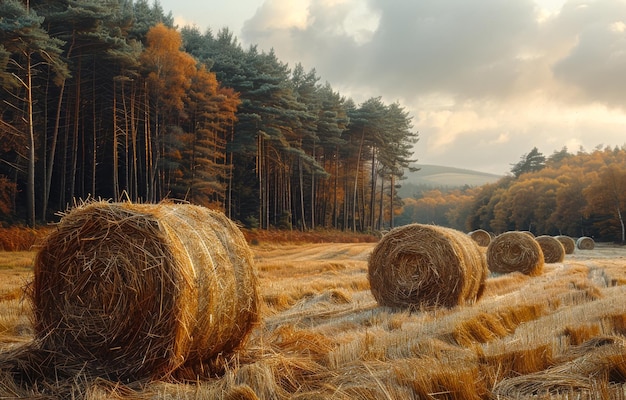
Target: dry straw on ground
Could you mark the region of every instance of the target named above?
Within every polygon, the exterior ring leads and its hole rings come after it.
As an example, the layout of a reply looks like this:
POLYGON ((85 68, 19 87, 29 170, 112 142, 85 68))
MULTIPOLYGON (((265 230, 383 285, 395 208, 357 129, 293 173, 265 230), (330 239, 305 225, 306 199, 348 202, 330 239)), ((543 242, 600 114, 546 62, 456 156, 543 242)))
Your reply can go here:
POLYGON ((176 377, 196 377, 217 355, 226 355, 242 345, 258 318, 258 289, 252 254, 241 232, 231 221, 222 214, 202 207, 183 204, 142 204, 94 202, 77 207, 65 214, 55 230, 45 239, 35 259, 32 295, 36 336, 44 348, 57 353, 66 361, 66 367, 80 366, 90 373, 125 379, 176 377))
POLYGON ((493 239, 487 249, 486 256, 489 270, 495 273, 501 273, 520 272, 532 276, 536 276, 542 273, 544 265, 544 257, 540 246, 532 235, 520 231, 511 231, 502 234, 493 239))
POLYGON ((579 237, 576 242, 576 247, 581 250, 593 250, 595 246, 595 243, 593 239, 589 237, 583 236, 584 237, 579 237))
POLYGON ((540 246, 542 250, 544 257, 544 261, 547 263, 558 263, 563 261, 565 257, 565 249, 561 242, 555 238, 551 236, 546 235, 542 235, 535 238, 535 239, 540 246))
POLYGON ((555 237, 558 241, 560 241, 564 248, 565 252, 565 254, 570 254, 574 253, 576 245, 576 243, 574 239, 568 236, 564 235, 559 235, 555 237))
POLYGON ((491 240, 491 235, 486 231, 482 229, 478 229, 473 231, 469 233, 469 235, 473 240, 477 242, 479 246, 486 247, 488 246, 491 240))
POLYGON ((372 293, 379 304, 384 306, 416 308, 438 306, 451 307, 475 302, 481 295, 488 272, 484 258, 476 242, 464 233, 448 228, 418 224, 412 224, 393 229, 381 239, 370 256, 368 264, 368 276, 372 293))

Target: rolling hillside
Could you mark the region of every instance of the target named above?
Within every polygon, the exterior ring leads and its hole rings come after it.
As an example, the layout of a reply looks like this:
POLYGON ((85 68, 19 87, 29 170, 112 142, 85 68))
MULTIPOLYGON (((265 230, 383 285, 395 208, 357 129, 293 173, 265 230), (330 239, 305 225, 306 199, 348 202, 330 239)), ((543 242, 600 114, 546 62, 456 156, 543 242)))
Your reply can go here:
POLYGON ((416 188, 420 186, 445 187, 461 187, 466 185, 473 186, 479 186, 499 180, 503 176, 472 170, 437 165, 421 164, 417 164, 416 167, 421 168, 415 172, 407 172, 407 178, 399 183, 403 186, 399 190, 400 197, 410 197, 414 193, 416 188))

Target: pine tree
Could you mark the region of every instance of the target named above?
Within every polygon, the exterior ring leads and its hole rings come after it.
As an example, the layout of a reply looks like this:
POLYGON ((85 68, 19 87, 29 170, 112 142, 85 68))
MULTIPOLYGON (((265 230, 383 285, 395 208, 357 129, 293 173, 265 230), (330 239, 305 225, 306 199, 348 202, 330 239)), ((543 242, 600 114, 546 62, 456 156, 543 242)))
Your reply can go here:
POLYGON ((540 170, 545 167, 546 157, 541 153, 540 153, 536 146, 527 154, 523 155, 518 163, 514 164, 510 172, 517 178, 524 173, 531 172, 535 172, 540 170))
MULTIPOLYGON (((43 17, 39 17, 35 11, 17 1, 9 0, 0 3, 0 42, 4 48, 5 52, 11 55, 6 65, 12 79, 3 81, 3 88, 17 90, 13 99, 24 104, 11 104, 12 109, 22 110, 23 115, 12 121, 26 120, 26 131, 28 136, 26 148, 27 170, 26 200, 28 220, 31 226, 35 226, 36 222, 35 175, 36 149, 38 136, 34 122, 35 81, 44 68, 50 67, 54 74, 54 80, 58 85, 68 74, 67 67, 60 57, 62 42, 51 37, 46 30, 42 27, 43 17)), ((4 111, 0 115, 4 117, 4 111)))

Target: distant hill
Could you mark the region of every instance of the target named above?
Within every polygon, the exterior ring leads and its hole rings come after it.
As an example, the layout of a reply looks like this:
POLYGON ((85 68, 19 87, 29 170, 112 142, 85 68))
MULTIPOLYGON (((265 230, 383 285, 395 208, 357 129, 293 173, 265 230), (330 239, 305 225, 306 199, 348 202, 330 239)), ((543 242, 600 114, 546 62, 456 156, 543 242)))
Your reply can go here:
POLYGON ((406 179, 399 182, 402 186, 398 193, 402 197, 411 197, 418 187, 423 186, 442 187, 449 188, 462 187, 466 185, 473 186, 479 186, 499 180, 503 176, 472 170, 437 165, 419 164, 414 166, 421 169, 415 172, 406 172, 406 179))

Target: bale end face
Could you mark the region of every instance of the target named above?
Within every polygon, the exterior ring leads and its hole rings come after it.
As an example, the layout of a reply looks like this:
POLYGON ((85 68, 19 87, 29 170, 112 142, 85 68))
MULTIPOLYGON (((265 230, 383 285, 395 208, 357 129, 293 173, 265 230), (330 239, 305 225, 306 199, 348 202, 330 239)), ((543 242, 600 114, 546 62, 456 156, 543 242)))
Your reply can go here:
POLYGON ((177 204, 141 204, 94 202, 73 209, 64 216, 54 231, 45 239, 35 259, 32 297, 36 335, 45 346, 65 355, 69 364, 86 365, 96 374, 126 379, 138 379, 146 377, 163 377, 204 362, 221 353, 231 352, 244 342, 258 318, 257 276, 252 263, 252 255, 239 229, 222 214, 197 206, 177 204))
POLYGON ((468 235, 452 229, 428 225, 412 224, 393 229, 381 239, 370 256, 368 264, 368 275, 372 294, 381 306, 408 308, 451 307, 475 302, 480 296, 484 287, 484 282, 488 273, 485 260, 476 243, 468 235))
POLYGON ((576 242, 576 247, 581 250, 593 250, 595 246, 595 244, 594 240, 590 237, 583 236, 583 237, 578 238, 576 242))
POLYGON ((558 263, 563 261, 565 257, 565 249, 562 243, 557 239, 551 236, 541 235, 535 239, 540 246, 544 256, 545 263, 558 263))
POLYGON ((479 229, 469 233, 469 236, 478 243, 479 246, 483 247, 487 247, 491 241, 492 237, 491 236, 487 231, 480 229, 479 229))
POLYGON ((532 276, 540 275, 543 271, 544 263, 544 257, 541 248, 533 236, 521 231, 510 231, 502 234, 493 239, 487 249, 486 255, 488 268, 491 272, 503 274, 513 272, 520 272, 532 276))
POLYGON ((564 235, 559 235, 555 237, 563 246, 565 251, 565 254, 570 254, 574 253, 576 247, 576 243, 574 239, 568 236, 564 235))

